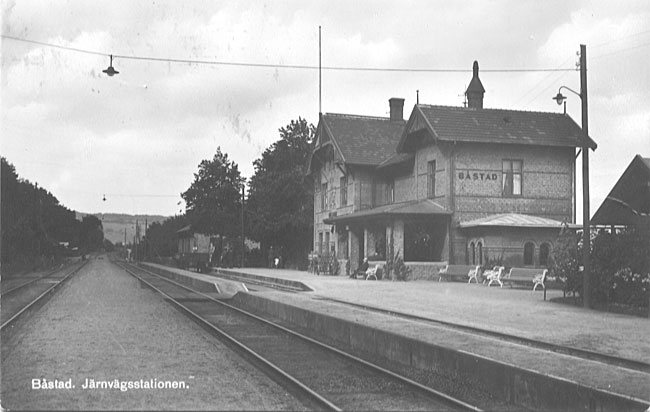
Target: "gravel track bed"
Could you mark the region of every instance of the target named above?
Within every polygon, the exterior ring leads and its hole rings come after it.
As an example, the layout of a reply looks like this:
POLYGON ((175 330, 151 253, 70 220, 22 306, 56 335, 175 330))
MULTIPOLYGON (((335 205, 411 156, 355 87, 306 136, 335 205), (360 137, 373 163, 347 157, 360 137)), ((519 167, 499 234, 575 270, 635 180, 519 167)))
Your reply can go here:
POLYGON ((13 410, 303 410, 303 406, 283 389, 170 306, 152 291, 139 286, 139 282, 106 260, 92 260, 17 332, 2 342, 2 382, 0 398, 4 409, 13 410), (168 381, 186 385, 184 389, 83 389, 86 380, 145 383, 168 381), (46 379, 50 381, 70 382, 75 387, 70 389, 33 389, 34 379, 46 379))

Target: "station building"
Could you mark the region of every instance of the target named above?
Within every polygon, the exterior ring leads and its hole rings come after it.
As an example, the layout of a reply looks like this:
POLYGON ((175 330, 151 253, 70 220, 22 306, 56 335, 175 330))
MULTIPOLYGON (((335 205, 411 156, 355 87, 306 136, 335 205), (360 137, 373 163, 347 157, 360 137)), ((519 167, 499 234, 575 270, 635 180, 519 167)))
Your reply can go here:
MULTIPOLYGON (((474 62, 473 76, 466 92, 467 107, 458 107, 415 104, 407 121, 403 115, 404 98, 389 98, 390 118, 328 113, 321 115, 309 163, 309 171, 314 184, 314 251, 321 255, 335 255, 344 268, 348 261, 353 271, 365 257, 378 263, 399 255, 418 278, 437 274, 437 268, 449 263, 487 265, 497 262, 507 266, 528 267, 545 266, 562 223, 574 223, 576 204, 576 153, 582 142, 582 129, 567 114, 508 110, 486 109, 483 104, 485 90, 479 78, 478 62, 474 62)), ((588 146, 593 150, 597 145, 588 137, 588 146)))

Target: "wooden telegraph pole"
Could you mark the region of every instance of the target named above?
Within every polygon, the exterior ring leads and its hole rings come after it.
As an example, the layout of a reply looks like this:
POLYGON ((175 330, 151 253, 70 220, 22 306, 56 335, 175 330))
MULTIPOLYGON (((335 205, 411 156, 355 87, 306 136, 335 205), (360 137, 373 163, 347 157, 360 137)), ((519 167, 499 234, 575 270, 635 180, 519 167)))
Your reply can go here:
POLYGON ((589 188, 589 159, 588 104, 587 81, 586 46, 580 44, 580 81, 581 85, 580 94, 582 106, 582 128, 583 134, 582 139, 582 168, 583 190, 583 305, 586 309, 591 307, 591 289, 590 256, 590 211, 589 188))

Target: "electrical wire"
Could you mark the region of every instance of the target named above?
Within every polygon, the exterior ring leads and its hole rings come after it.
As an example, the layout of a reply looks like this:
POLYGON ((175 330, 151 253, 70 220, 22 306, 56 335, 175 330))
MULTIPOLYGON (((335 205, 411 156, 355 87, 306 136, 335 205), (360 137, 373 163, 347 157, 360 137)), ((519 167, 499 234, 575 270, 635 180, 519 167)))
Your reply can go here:
MULTIPOLYGON (((411 72, 434 73, 465 73, 472 72, 472 69, 459 69, 445 68, 441 69, 427 68, 393 68, 371 67, 330 66, 302 65, 274 64, 247 62, 238 62, 184 59, 126 55, 104 53, 95 51, 76 48, 5 35, 1 37, 10 40, 66 50, 94 55, 98 55, 107 57, 111 56, 115 59, 134 60, 189 64, 214 65, 245 67, 270 68, 281 69, 292 69, 342 71, 390 72, 411 72)), ((502 73, 525 72, 553 72, 574 71, 574 68, 535 68, 527 69, 524 68, 520 69, 481 69, 482 72, 502 73)))
POLYGON ((632 37, 636 37, 645 34, 650 33, 650 30, 646 30, 644 31, 635 33, 625 36, 607 41, 607 42, 600 43, 592 46, 589 48, 593 49, 601 47, 608 45, 612 43, 619 42, 628 39, 632 37))
POLYGON ((605 57, 606 57, 617 54, 626 52, 640 48, 650 46, 650 42, 642 44, 623 49, 599 55, 593 56, 590 57, 591 60, 599 59, 605 57))

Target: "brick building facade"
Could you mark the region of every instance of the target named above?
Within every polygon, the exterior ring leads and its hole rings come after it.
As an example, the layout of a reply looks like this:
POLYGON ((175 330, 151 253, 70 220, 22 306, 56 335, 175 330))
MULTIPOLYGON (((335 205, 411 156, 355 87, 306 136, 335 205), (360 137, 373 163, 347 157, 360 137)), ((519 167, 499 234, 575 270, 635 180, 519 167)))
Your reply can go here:
MULTIPOLYGON (((581 146, 582 131, 571 118, 564 114, 488 109, 483 108, 484 89, 478 76, 478 65, 475 61, 473 77, 467 91, 468 107, 457 107, 416 104, 406 122, 403 118, 403 99, 389 99, 390 114, 388 118, 324 113, 320 118, 309 167, 314 186, 314 251, 320 254, 335 253, 341 264, 349 261, 352 271, 365 256, 371 260, 384 261, 398 254, 416 273, 424 276, 437 272, 435 268, 448 263, 472 263, 485 265, 498 260, 509 266, 545 266, 561 223, 575 221, 575 166, 576 148, 581 146)), ((593 149, 597 145, 589 138, 589 146, 593 149)))

